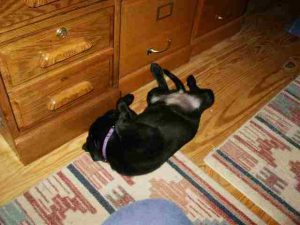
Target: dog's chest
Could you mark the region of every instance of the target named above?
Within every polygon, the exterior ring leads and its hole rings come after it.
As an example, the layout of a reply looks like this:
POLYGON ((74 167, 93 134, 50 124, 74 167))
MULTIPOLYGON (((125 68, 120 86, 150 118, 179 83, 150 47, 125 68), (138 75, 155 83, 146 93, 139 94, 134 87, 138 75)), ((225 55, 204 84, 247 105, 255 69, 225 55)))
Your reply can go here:
POLYGON ((201 99, 195 97, 186 93, 177 92, 172 94, 156 96, 152 97, 151 102, 152 103, 160 102, 164 102, 167 105, 176 105, 187 111, 192 111, 199 108, 201 104, 201 99))

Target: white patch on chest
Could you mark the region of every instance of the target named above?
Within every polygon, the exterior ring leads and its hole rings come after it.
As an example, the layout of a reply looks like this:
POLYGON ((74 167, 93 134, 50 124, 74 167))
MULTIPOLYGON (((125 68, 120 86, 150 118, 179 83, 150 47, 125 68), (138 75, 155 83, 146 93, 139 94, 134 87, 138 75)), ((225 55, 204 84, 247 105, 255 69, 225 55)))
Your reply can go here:
POLYGON ((179 92, 175 92, 177 93, 174 93, 167 95, 156 96, 151 99, 151 103, 162 102, 163 102, 167 105, 176 105, 180 107, 185 110, 190 111, 194 110, 200 107, 201 101, 201 100, 195 97, 185 93, 179 92))

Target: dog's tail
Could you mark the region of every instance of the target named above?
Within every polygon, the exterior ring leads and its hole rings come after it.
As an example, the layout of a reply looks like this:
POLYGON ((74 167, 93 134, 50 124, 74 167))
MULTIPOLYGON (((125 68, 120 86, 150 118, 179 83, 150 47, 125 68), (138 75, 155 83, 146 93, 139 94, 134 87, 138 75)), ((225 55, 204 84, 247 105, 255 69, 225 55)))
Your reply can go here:
POLYGON ((169 71, 165 69, 163 69, 164 74, 171 79, 174 83, 178 91, 185 91, 185 89, 184 85, 178 77, 173 74, 169 71))
POLYGON ((168 90, 168 87, 166 81, 164 77, 164 72, 162 68, 156 63, 151 63, 150 69, 152 73, 158 84, 159 88, 161 88, 165 90, 168 90))

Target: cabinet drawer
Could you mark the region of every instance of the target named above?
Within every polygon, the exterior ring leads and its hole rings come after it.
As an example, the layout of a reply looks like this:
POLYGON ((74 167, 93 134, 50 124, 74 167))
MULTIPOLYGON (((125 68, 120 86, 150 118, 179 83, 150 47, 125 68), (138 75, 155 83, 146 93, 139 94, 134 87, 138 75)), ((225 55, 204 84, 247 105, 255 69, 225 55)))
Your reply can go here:
POLYGON ((35 0, 3 0, 0 5, 0 33, 6 32, 23 26, 34 22, 39 21, 76 9, 76 8, 103 1, 103 0, 50 0, 36 0, 38 4, 34 2, 35 0), (38 7, 39 8, 33 8, 31 7, 38 7))
POLYGON ((24 164, 30 163, 42 156, 52 151, 68 141, 82 134, 88 130, 90 125, 101 115, 107 111, 115 107, 116 103, 120 96, 118 89, 112 88, 102 95, 96 98, 94 98, 90 101, 84 102, 79 106, 73 108, 48 122, 44 123, 28 132, 25 133, 16 139, 16 145, 19 157, 24 164))
POLYGON ((180 48, 190 44, 190 36, 196 2, 195 0, 139 0, 137 1, 124 1, 122 5, 121 26, 121 37, 120 60, 120 76, 123 76, 132 72, 146 65, 151 62, 169 54, 180 48), (151 48, 158 50, 165 50, 164 52, 147 55, 147 50, 151 48), (167 42, 171 39, 171 43, 167 42))
POLYGON ((8 93, 18 126, 22 128, 28 127, 36 122, 48 117, 54 116, 58 113, 76 105, 81 102, 97 96, 106 91, 111 86, 112 74, 111 70, 112 66, 111 58, 101 62, 101 56, 97 55, 93 56, 89 56, 79 63, 80 62, 75 62, 65 67, 60 68, 50 73, 44 78, 37 81, 27 83, 26 85, 16 88, 8 93))
POLYGON ((199 4, 199 7, 202 7, 200 11, 200 20, 196 21, 197 25, 196 38, 207 33, 233 20, 242 15, 245 9, 248 0, 221 0, 223 1, 217 0, 202 0, 202 4, 199 4))
POLYGON ((108 47, 112 45, 113 29, 113 12, 111 7, 85 16, 61 23, 54 27, 27 37, 23 38, 4 46, 0 50, 1 68, 7 87, 15 86, 31 79, 60 66, 76 59, 88 53, 94 52, 108 47))

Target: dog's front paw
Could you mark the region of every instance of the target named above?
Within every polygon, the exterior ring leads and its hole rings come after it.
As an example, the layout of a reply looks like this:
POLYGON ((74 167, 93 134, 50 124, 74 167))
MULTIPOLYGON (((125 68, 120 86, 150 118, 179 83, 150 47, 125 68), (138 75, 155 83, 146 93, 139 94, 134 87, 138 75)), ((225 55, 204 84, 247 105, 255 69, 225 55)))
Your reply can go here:
POLYGON ((119 105, 122 101, 123 102, 128 106, 129 106, 133 103, 134 99, 134 95, 132 94, 128 94, 123 97, 119 99, 118 103, 119 105))
POLYGON ((128 95, 124 96, 124 100, 128 106, 132 104, 134 100, 134 95, 132 94, 126 94, 128 95))

